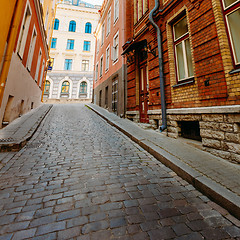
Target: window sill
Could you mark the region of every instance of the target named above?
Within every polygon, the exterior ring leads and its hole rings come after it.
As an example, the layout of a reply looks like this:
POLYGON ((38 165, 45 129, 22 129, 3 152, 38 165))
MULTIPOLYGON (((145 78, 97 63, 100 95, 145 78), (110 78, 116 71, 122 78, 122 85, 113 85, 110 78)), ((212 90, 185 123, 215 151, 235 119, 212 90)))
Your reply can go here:
POLYGON ((238 69, 234 69, 229 72, 229 74, 231 74, 240 73, 240 68, 236 68, 238 69))
POLYGON ((177 84, 172 87, 175 88, 183 86, 190 84, 192 84, 196 81, 195 80, 194 78, 191 78, 183 82, 177 84))

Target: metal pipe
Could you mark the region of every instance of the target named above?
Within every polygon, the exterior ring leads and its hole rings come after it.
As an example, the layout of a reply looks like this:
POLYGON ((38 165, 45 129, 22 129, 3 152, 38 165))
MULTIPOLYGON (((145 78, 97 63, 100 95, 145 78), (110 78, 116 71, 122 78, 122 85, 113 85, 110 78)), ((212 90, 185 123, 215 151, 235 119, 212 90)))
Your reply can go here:
POLYGON ((155 12, 159 7, 159 0, 155 0, 155 6, 151 11, 149 15, 149 19, 151 24, 156 28, 157 32, 158 51, 159 67, 160 88, 161 100, 162 119, 162 126, 160 126, 160 130, 161 132, 165 130, 167 127, 166 105, 165 98, 164 80, 163 69, 163 63, 162 46, 161 31, 159 27, 156 23, 153 18, 153 16, 155 12))

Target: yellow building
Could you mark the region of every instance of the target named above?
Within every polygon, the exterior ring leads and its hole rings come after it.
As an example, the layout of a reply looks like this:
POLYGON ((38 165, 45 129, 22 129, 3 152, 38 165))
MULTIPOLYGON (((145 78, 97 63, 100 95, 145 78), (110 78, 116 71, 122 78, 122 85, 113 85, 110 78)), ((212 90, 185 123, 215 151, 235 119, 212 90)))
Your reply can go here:
POLYGON ((1 106, 2 100, 5 86, 6 80, 8 73, 12 55, 17 36, 17 32, 19 25, 20 22, 23 5, 24 0, 12 0, 10 1, 0 0, 1 7, 0 10, 0 27, 1 31, 0 38, 0 108, 1 106))
POLYGON ((53 27, 56 10, 56 5, 57 1, 55 0, 40 0, 43 12, 43 17, 44 25, 47 37, 48 46, 50 46, 51 38, 53 30, 53 27))

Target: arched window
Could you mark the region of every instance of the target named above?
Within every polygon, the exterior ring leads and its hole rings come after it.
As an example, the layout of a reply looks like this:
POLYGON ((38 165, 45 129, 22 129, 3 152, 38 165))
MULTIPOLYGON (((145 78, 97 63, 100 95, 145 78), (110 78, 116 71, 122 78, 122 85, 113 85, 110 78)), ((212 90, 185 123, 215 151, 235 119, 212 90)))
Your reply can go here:
POLYGON ((92 31, 92 24, 89 22, 87 22, 85 26, 85 33, 91 33, 92 31))
POLYGON ((46 80, 44 90, 44 95, 47 95, 48 97, 50 90, 50 81, 46 80))
POLYGON ((80 88, 80 94, 87 94, 87 84, 84 80, 82 83, 81 81, 80 88))
POLYGON ((55 19, 54 24, 54 30, 58 30, 59 28, 59 19, 55 19))
POLYGON ((76 30, 76 22, 72 20, 71 22, 70 20, 69 27, 69 31, 71 32, 75 32, 76 30))
POLYGON ((61 94, 69 94, 70 84, 68 81, 64 81, 62 84, 61 90, 61 94))

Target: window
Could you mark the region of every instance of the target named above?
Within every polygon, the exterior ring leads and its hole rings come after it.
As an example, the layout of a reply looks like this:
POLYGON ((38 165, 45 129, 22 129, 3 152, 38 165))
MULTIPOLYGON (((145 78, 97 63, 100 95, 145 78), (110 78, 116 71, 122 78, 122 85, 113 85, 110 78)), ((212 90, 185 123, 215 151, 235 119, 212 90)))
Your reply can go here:
POLYGON ((240 64, 240 41, 239 43, 240 35, 240 30, 239 26, 240 20, 240 0, 222 0, 223 2, 224 15, 225 17, 227 28, 229 35, 230 42, 234 60, 235 65, 236 65, 240 64))
POLYGON ((56 49, 57 39, 58 38, 52 38, 51 44, 51 48, 54 49, 56 49))
POLYGON ((100 65, 96 64, 95 75, 95 81, 99 80, 98 79, 98 66, 100 65))
POLYGON ((41 60, 42 56, 42 53, 40 48, 39 52, 37 64, 35 76, 35 80, 37 83, 39 74, 41 60))
POLYGON ((63 94, 69 94, 70 87, 70 83, 68 81, 64 81, 62 84, 61 90, 61 94, 65 95, 63 94))
POLYGON ((54 24, 54 30, 59 30, 59 19, 55 19, 54 24))
POLYGON ((101 39, 101 45, 103 45, 104 41, 105 28, 105 24, 102 25, 101 39))
POLYGON ((25 14, 23 22, 21 29, 21 31, 19 35, 18 45, 17 52, 20 57, 23 58, 24 50, 25 50, 25 46, 29 29, 31 17, 31 11, 29 6, 27 6, 25 12, 25 14))
POLYGON ((78 0, 72 0, 72 4, 77 6, 78 4, 78 0))
POLYGON ((69 26, 69 32, 75 32, 76 30, 76 22, 74 21, 70 21, 69 26))
POLYGON ((119 45, 119 37, 118 33, 114 36, 113 43, 113 60, 114 62, 118 60, 119 45))
POLYGON ((44 90, 44 95, 45 95, 49 96, 50 90, 50 81, 46 80, 44 90))
POLYGON ((33 56, 35 48, 36 41, 37 35, 35 28, 36 27, 34 27, 31 40, 28 54, 27 65, 28 70, 31 70, 31 68, 33 60, 33 56))
POLYGON ((187 20, 186 16, 181 19, 173 26, 174 42, 175 53, 176 61, 177 77, 179 81, 187 79, 191 77, 193 77, 194 73, 193 72, 193 67, 191 51, 190 42, 189 37, 187 20))
POLYGON ((118 87, 118 80, 115 78, 112 83, 112 110, 115 114, 117 111, 117 103, 118 87))
POLYGON ((135 23, 141 19, 143 15, 147 12, 148 8, 148 0, 134 0, 134 23, 135 23))
POLYGON ((119 0, 114 0, 114 22, 116 22, 119 17, 119 0))
POLYGON ((108 36, 110 32, 111 26, 111 8, 108 12, 107 17, 107 22, 106 35, 108 36))
POLYGON ((45 65, 45 61, 43 60, 41 73, 39 83, 39 87, 42 87, 42 84, 44 75, 45 65))
POLYGON ((86 94, 87 92, 87 84, 84 80, 82 83, 81 81, 80 88, 80 94, 86 94))
POLYGON ((103 55, 100 60, 100 78, 102 76, 103 70, 103 55))
POLYGON ((73 50, 74 48, 74 40, 72 39, 68 39, 67 42, 67 50, 73 50))
POLYGON ((84 43, 83 50, 86 51, 90 51, 91 46, 91 42, 89 41, 84 41, 84 43))
POLYGON ((85 33, 91 33, 92 31, 92 24, 88 22, 85 24, 85 33))
POLYGON ((108 48, 106 50, 106 69, 105 67, 106 71, 110 68, 109 67, 110 53, 110 46, 108 46, 108 48))
POLYGON ((72 59, 65 59, 65 63, 64 70, 72 70, 72 59))
POLYGON ((82 60, 82 71, 89 71, 89 60, 82 60))

